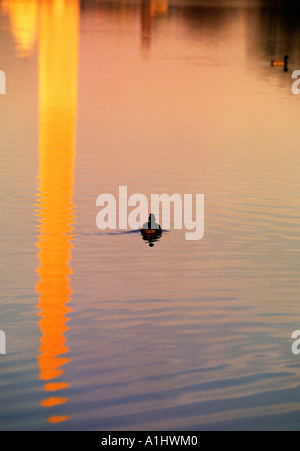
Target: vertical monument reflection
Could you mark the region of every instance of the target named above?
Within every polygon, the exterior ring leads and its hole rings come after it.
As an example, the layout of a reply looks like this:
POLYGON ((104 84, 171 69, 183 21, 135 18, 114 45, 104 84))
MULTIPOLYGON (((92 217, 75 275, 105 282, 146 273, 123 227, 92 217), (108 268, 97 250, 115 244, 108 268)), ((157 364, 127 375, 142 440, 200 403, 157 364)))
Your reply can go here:
POLYGON ((168 13, 168 0, 142 0, 141 9, 141 19, 142 41, 142 46, 146 49, 150 49, 152 27, 152 23, 155 18, 169 14, 168 13))
POLYGON ((39 264, 38 272, 40 279, 36 288, 39 295, 38 307, 41 318, 39 324, 42 335, 41 340, 40 353, 38 358, 41 380, 45 381, 45 398, 41 404, 49 409, 49 423, 55 423, 67 420, 68 416, 55 414, 57 406, 65 403, 67 399, 63 394, 69 383, 63 379, 63 367, 69 360, 67 356, 68 348, 64 334, 68 330, 67 323, 70 309, 67 305, 72 295, 70 276, 72 272, 70 265, 74 217, 74 207, 72 202, 74 178, 76 119, 79 17, 79 0, 44 0, 40 2, 39 19, 39 192, 38 215, 40 219, 38 249, 39 264))

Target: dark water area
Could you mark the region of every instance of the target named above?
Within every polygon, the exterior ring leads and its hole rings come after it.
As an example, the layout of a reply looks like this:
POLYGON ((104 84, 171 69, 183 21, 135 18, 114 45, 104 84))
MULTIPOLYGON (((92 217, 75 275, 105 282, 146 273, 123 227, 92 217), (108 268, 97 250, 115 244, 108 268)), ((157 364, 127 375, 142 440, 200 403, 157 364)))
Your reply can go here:
POLYGON ((0 354, 0 430, 187 430, 300 430, 300 357, 292 353, 292 332, 300 329, 299 283, 300 165, 298 120, 300 96, 292 93, 293 72, 300 69, 300 46, 299 3, 295 1, 241 0, 146 0, 142 1, 4 0, 0 2, 0 69, 6 73, 6 95, 0 95, 0 198, 0 268, 1 272, 0 329, 6 333, 6 354, 0 354), (128 196, 139 192, 149 197, 152 193, 205 194, 205 234, 200 241, 187 241, 184 230, 168 230, 153 239, 131 230, 99 231, 96 224, 98 195, 108 193, 118 196, 120 186, 128 186, 128 196), (288 71, 271 66, 271 60, 282 62, 285 54, 289 56, 288 71))

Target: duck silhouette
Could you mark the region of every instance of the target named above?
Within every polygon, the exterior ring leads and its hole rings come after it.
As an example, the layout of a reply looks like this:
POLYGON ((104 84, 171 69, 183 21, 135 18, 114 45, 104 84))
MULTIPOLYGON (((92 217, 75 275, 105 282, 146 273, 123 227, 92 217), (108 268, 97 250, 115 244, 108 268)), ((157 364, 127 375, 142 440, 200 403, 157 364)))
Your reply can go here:
POLYGON ((286 73, 288 70, 288 64, 289 56, 287 55, 285 55, 283 59, 283 61, 279 61, 273 60, 271 62, 271 66, 274 67, 283 67, 283 68, 286 73))
POLYGON ((144 240, 148 242, 150 247, 153 247, 155 242, 158 241, 162 234, 162 230, 160 226, 156 221, 155 215, 152 212, 149 216, 148 221, 145 223, 140 231, 144 240))

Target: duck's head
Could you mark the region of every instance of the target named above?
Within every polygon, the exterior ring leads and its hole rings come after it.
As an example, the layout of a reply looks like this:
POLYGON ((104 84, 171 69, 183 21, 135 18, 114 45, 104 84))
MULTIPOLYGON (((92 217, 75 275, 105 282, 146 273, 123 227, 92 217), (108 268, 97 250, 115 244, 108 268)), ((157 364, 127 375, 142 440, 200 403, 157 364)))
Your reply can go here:
POLYGON ((154 224, 156 223, 156 219, 154 214, 153 213, 149 214, 149 216, 148 221, 150 225, 154 224))

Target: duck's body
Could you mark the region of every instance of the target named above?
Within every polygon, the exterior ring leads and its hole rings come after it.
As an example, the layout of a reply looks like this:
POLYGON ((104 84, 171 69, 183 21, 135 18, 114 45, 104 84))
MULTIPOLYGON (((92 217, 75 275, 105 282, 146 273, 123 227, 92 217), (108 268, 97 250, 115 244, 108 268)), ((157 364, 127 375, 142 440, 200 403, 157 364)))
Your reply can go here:
POLYGON ((162 231, 160 227, 159 229, 141 229, 141 231, 142 235, 147 237, 147 236, 151 237, 151 238, 156 236, 161 235, 162 231))
POLYGON ((284 61, 276 61, 272 60, 271 63, 272 67, 282 67, 286 64, 285 63, 284 61))
POLYGON ((284 69, 284 71, 288 71, 288 62, 289 56, 285 55, 287 56, 284 56, 283 61, 279 61, 273 60, 271 62, 271 66, 274 67, 283 67, 284 69))

